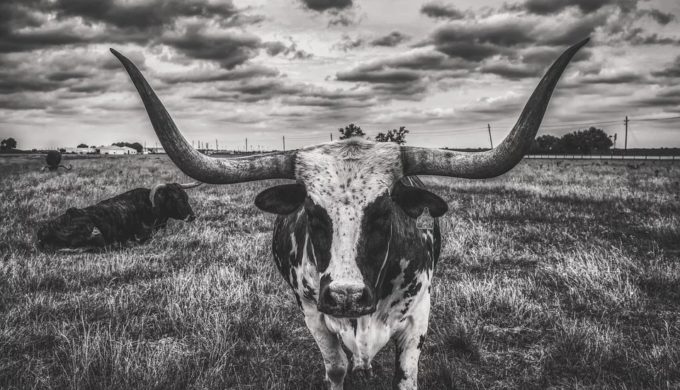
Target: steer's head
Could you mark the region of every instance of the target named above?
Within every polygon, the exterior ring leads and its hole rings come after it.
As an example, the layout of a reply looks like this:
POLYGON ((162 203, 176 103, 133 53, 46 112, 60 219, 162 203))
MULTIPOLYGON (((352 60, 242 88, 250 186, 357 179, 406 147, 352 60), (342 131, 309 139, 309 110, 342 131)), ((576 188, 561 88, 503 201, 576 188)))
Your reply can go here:
POLYGON ((371 312, 375 304, 375 285, 380 282, 381 257, 385 254, 390 243, 392 219, 403 213, 413 219, 427 206, 433 216, 439 216, 447 210, 441 199, 426 191, 399 185, 399 178, 411 175, 433 175, 479 179, 495 177, 508 171, 518 163, 529 149, 540 125, 551 95, 561 75, 573 56, 588 41, 587 39, 566 50, 549 69, 529 99, 515 126, 506 139, 494 149, 479 153, 470 153, 350 140, 310 147, 299 150, 233 159, 215 158, 199 153, 183 137, 157 96, 134 64, 116 51, 112 50, 125 67, 140 95, 161 143, 172 160, 183 172, 199 181, 215 184, 225 184, 268 179, 294 179, 297 183, 271 188, 258 195, 256 202, 261 209, 280 214, 289 214, 303 209, 308 222, 318 270, 321 274, 320 310, 340 316, 356 316, 371 312))
POLYGON ((302 217, 306 218, 313 258, 320 276, 319 308, 322 312, 339 317, 356 317, 374 312, 376 304, 376 289, 381 284, 388 259, 388 252, 393 236, 400 237, 399 226, 392 223, 395 218, 417 218, 426 207, 432 216, 439 217, 447 210, 447 205, 441 198, 423 189, 403 185, 399 180, 403 174, 400 147, 389 143, 375 143, 358 139, 351 139, 297 152, 296 173, 297 183, 279 186, 265 190, 256 197, 255 204, 262 210, 283 215, 303 211, 302 217))
POLYGON ((182 220, 189 222, 195 220, 195 214, 189 203, 189 198, 185 189, 196 187, 202 183, 181 184, 173 183, 169 184, 160 184, 151 188, 149 197, 155 213, 160 216, 167 218, 182 220))

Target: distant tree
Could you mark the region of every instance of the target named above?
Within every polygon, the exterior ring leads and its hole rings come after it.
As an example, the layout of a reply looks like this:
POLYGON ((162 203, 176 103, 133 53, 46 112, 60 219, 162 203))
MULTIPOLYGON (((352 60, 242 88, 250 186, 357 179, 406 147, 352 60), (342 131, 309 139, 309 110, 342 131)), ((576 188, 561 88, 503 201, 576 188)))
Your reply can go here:
POLYGON ((375 138, 375 141, 380 142, 392 142, 396 143, 400 145, 406 143, 406 135, 410 132, 402 125, 398 130, 394 129, 390 130, 385 133, 380 132, 375 138))
POLYGON ((542 135, 536 138, 533 143, 531 149, 531 153, 542 153, 557 152, 559 148, 560 138, 552 135, 546 134, 547 135, 542 135))
POLYGON ((587 130, 582 130, 582 136, 585 140, 585 144, 587 145, 589 153, 596 152, 607 152, 614 145, 611 139, 602 129, 591 127, 587 130))
POLYGON ((339 128, 338 131, 339 131, 341 135, 339 139, 346 139, 357 136, 365 136, 365 134, 362 129, 358 126, 356 126, 352 123, 344 128, 339 128))
POLYGON ((129 147, 136 150, 138 154, 143 152, 143 147, 140 143, 136 142, 135 143, 121 142, 117 142, 119 143, 115 143, 111 144, 114 146, 125 147, 129 147))
POLYGON ((83 143, 79 143, 81 144, 77 145, 77 148, 88 148, 89 146, 83 143))
POLYGON ((601 129, 590 127, 590 128, 576 131, 566 134, 560 138, 550 135, 543 135, 535 139, 532 145, 531 153, 554 153, 581 154, 604 153, 608 152, 613 145, 612 139, 601 129))
POLYGON ((15 139, 10 137, 11 138, 3 139, 0 143, 0 150, 9 150, 16 149, 17 145, 17 143, 15 139))
POLYGON ((590 129, 577 131, 564 135, 559 142, 559 148, 561 152, 568 153, 580 153, 585 154, 606 152, 613 146, 613 142, 603 130, 593 127, 588 128, 590 129))

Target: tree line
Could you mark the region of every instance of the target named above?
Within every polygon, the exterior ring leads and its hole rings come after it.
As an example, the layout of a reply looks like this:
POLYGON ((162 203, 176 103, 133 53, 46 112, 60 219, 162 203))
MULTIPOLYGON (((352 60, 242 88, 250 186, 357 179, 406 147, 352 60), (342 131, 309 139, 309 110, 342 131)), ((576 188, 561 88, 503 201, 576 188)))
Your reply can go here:
MULTIPOLYGON (((608 136, 602 129, 591 127, 587 129, 572 132, 559 137, 547 134, 537 137, 534 141, 530 150, 531 154, 587 154, 608 153, 617 137, 608 136)), ((410 131, 404 126, 378 133, 373 139, 377 142, 393 142, 401 145, 406 143, 406 138, 410 131)), ((346 139, 352 137, 366 137, 365 133, 360 126, 351 123, 343 128, 339 128, 340 139, 346 139)), ((0 151, 9 151, 17 148, 17 141, 13 138, 7 138, 0 141, 0 151)), ((134 149, 139 153, 143 153, 143 147, 140 143, 118 142, 111 145, 122 147, 126 146, 134 149)), ((79 144, 78 148, 87 148, 87 144, 79 144)))
MULTIPOLYGON (((569 133, 561 137, 557 137, 553 135, 541 135, 535 139, 529 153, 540 154, 554 153, 557 154, 582 154, 607 153, 613 145, 612 137, 607 135, 602 129, 591 127, 590 128, 569 133)), ((409 132, 403 125, 398 129, 394 129, 379 133, 373 139, 378 142, 393 142, 401 145, 406 143, 406 137, 409 132)), ((340 139, 346 139, 352 137, 365 137, 366 135, 360 126, 351 123, 343 128, 339 128, 340 139)))
MULTIPOLYGON (((401 145, 406 143, 406 136, 410 131, 405 128, 405 126, 402 126, 398 129, 394 129, 379 133, 374 139, 377 142, 393 142, 401 145)), ((354 124, 351 123, 343 128, 339 128, 340 138, 341 140, 353 137, 365 137, 366 135, 362 129, 354 124)))
POLYGON ((531 154, 597 154, 608 153, 613 145, 612 137, 607 135, 602 129, 591 127, 588 129, 575 131, 564 135, 562 137, 558 137, 551 135, 541 135, 535 139, 530 150, 531 154))

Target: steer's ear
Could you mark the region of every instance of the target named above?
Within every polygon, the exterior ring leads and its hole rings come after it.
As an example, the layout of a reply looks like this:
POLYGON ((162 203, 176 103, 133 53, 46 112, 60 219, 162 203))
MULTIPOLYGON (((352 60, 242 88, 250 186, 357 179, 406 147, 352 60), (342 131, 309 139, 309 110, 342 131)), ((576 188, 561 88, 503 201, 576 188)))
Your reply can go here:
POLYGON ((402 181, 397 181, 391 193, 392 200, 396 203, 412 218, 416 218, 422 214, 426 206, 431 216, 436 218, 441 216, 448 211, 448 207, 445 201, 438 196, 424 189, 405 185, 400 182, 402 181))
POLYGON ((267 212, 284 215, 292 213, 304 203, 306 196, 306 190, 303 184, 296 183, 291 184, 276 186, 263 191, 256 196, 255 201, 255 205, 260 209, 267 212))

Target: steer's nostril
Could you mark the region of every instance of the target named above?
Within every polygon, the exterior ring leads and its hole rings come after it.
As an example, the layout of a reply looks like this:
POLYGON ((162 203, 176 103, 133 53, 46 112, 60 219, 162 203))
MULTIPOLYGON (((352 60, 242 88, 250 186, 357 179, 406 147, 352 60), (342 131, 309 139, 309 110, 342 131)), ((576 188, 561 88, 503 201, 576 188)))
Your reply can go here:
POLYGON ((321 299, 320 299, 325 305, 332 306, 337 304, 337 300, 336 300, 332 291, 330 288, 326 287, 327 288, 323 289, 321 299))
POLYGON ((368 306, 370 306, 373 302, 373 294, 372 294, 370 289, 366 287, 364 287, 358 302, 359 305, 368 306))

